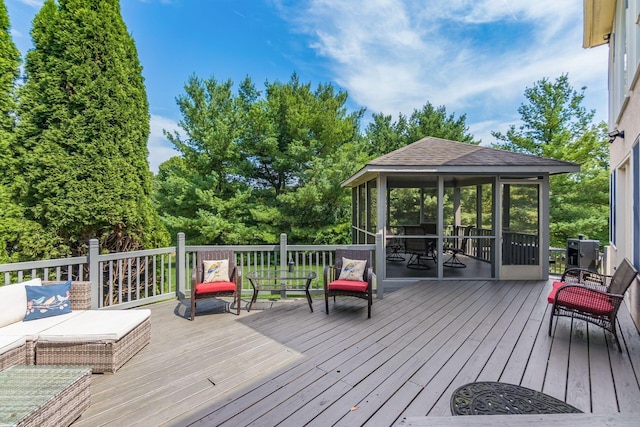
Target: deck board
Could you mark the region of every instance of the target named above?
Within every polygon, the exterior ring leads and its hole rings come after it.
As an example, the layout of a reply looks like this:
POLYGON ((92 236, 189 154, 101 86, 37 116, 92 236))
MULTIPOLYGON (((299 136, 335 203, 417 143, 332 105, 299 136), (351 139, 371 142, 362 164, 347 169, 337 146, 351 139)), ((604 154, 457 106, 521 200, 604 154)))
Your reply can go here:
MULTIPOLYGON (((608 344, 601 328, 596 327, 592 325, 588 325, 588 350, 590 366, 591 394, 591 402, 592 412, 600 414, 619 411, 617 404, 615 385, 613 380, 609 356, 608 344)), ((569 319, 561 319, 566 321, 569 319)))
MULTIPOLYGON (((589 379, 589 357, 588 352, 582 351, 578 345, 578 350, 570 351, 569 364, 570 369, 567 370, 567 380, 566 397, 565 401, 584 412, 590 412, 591 408, 590 396, 591 390, 591 385, 589 379)), ((574 321, 572 327, 572 334, 578 339, 585 341, 587 334, 587 327, 586 322, 574 321)))
MULTIPOLYGON (((426 388, 414 400, 409 408, 403 415, 407 416, 422 415, 432 415, 439 416, 444 414, 449 415, 448 406, 448 396, 447 390, 458 388, 451 385, 456 378, 463 383, 474 381, 478 373, 487 361, 488 353, 483 357, 477 357, 476 352, 482 349, 482 344, 496 327, 496 322, 501 319, 505 311, 511 308, 520 290, 518 286, 504 286, 510 291, 501 298, 492 298, 482 307, 482 311, 478 311, 470 321, 465 324, 465 328, 461 328, 459 338, 460 345, 442 366, 429 382, 426 388), (446 399, 447 403, 442 402, 439 407, 433 408, 437 401, 441 400, 443 393, 447 394, 446 399), (443 391, 442 384, 450 384, 443 391), (479 324, 476 319, 481 319, 479 324)), ((492 336, 488 338, 492 342, 492 336)))
POLYGON ((529 297, 532 287, 523 284, 516 296, 508 306, 504 313, 490 329, 476 350, 470 357, 476 363, 467 363, 460 369, 451 385, 441 394, 429 413, 432 416, 450 416, 450 401, 449 396, 462 384, 477 381, 497 381, 513 347, 517 338, 516 332, 518 325, 514 322, 519 319, 518 313, 526 309, 527 303, 532 304, 533 299, 529 297), (483 364, 482 368, 477 364, 483 364))
POLYGON ((639 400, 640 337, 625 308, 620 311, 623 350, 620 354, 611 339, 600 329, 564 317, 554 324, 554 336, 548 337, 548 306, 546 299, 550 282, 449 280, 417 283, 389 293, 381 300, 374 300, 371 319, 367 319, 365 301, 352 298, 330 301, 330 315, 325 315, 324 298, 314 298, 312 314, 305 299, 269 304, 273 308, 242 311, 240 316, 226 312, 222 301, 200 301, 195 322, 188 321, 189 307, 174 300, 150 305, 152 313, 152 342, 114 375, 92 375, 92 405, 74 425, 81 426, 107 425, 174 426, 199 425, 393 425, 408 420, 418 423, 448 419, 450 393, 465 383, 481 380, 510 382, 549 393, 588 413, 625 415, 640 413, 639 400))

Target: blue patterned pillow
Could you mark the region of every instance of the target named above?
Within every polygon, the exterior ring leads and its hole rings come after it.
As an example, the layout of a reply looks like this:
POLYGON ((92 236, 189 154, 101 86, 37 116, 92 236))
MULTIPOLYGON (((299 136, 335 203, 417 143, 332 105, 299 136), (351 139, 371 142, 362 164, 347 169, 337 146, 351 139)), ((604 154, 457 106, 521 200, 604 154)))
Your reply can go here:
POLYGON ((24 321, 32 320, 59 315, 71 312, 70 299, 70 294, 71 280, 63 284, 40 286, 26 286, 27 304, 24 321))

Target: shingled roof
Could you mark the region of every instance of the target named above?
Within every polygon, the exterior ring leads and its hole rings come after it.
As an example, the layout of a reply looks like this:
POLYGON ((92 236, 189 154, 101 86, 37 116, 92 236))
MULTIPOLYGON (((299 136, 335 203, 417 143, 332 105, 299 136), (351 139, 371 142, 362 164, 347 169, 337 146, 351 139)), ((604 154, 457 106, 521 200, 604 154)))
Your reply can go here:
POLYGON ((431 137, 427 137, 373 160, 342 184, 348 186, 356 181, 360 181, 368 175, 384 172, 429 173, 469 173, 490 174, 513 173, 547 173, 551 174, 575 172, 579 171, 580 167, 574 163, 475 145, 431 137))

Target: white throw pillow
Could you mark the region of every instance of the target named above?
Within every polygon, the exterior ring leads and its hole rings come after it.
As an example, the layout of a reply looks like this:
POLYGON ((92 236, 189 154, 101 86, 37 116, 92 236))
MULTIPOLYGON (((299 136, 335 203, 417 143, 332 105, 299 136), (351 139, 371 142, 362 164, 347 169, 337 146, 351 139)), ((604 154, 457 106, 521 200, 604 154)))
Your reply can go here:
POLYGON ((209 260, 203 262, 204 268, 204 283, 219 282, 229 282, 229 261, 225 259, 226 260, 209 260))
POLYGON ((343 257, 342 264, 342 269, 339 278, 341 280, 364 281, 364 273, 366 266, 366 260, 353 260, 343 257))
POLYGON ((40 278, 37 278, 22 282, 21 281, 20 285, 27 286, 40 286, 42 285, 42 281, 40 278))
POLYGON ((41 286, 41 278, 37 278, 28 281, 16 284, 0 286, 0 327, 3 327, 23 320, 27 306, 26 285, 33 286, 41 286))

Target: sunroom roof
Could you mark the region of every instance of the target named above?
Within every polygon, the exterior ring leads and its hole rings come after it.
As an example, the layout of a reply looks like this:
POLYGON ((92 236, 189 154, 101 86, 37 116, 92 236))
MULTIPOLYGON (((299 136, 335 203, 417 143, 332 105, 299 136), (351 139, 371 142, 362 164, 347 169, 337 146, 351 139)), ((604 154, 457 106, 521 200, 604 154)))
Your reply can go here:
POLYGON ((355 174, 344 182, 343 186, 350 187, 373 178, 377 173, 428 173, 432 174, 445 173, 463 173, 486 174, 522 173, 526 174, 545 173, 554 174, 576 172, 580 171, 580 166, 574 163, 464 143, 433 137, 426 137, 411 144, 377 158, 369 162, 355 174))

